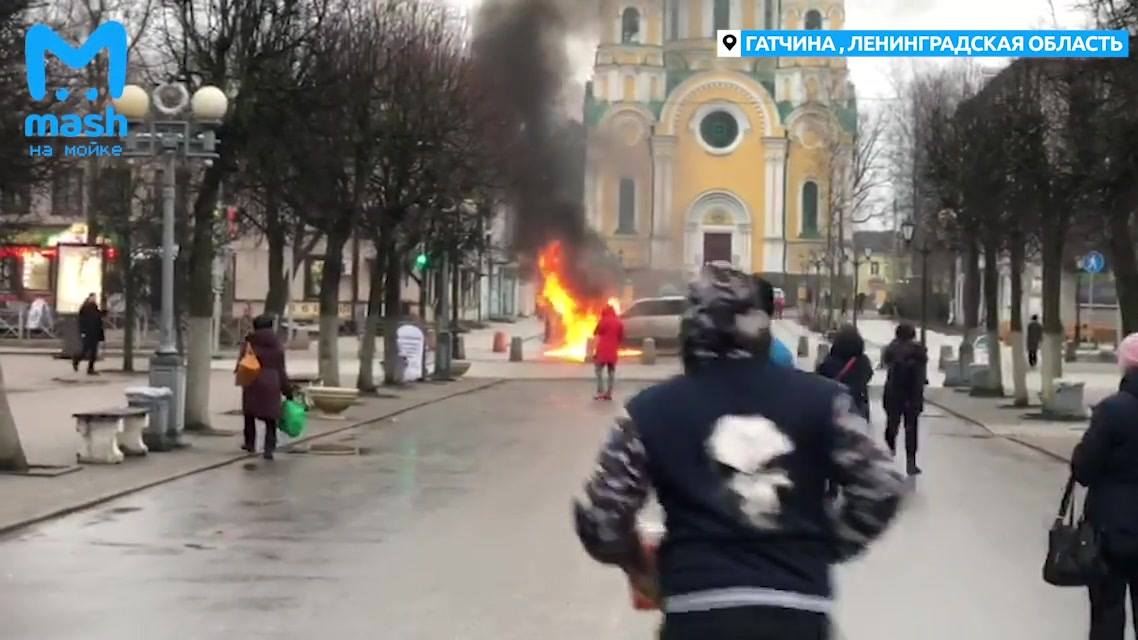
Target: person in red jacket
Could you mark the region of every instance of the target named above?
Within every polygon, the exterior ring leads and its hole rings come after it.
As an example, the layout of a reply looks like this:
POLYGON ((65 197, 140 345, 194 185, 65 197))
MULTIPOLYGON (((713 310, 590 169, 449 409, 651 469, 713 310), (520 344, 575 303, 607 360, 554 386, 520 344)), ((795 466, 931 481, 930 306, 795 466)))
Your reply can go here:
POLYGON ((618 359, 620 346, 624 338, 624 326, 611 305, 606 305, 602 312, 601 317, 594 331, 595 341, 595 350, 593 356, 597 386, 596 400, 611 400, 615 374, 615 369, 618 359), (607 368, 607 387, 604 383, 603 374, 607 368))

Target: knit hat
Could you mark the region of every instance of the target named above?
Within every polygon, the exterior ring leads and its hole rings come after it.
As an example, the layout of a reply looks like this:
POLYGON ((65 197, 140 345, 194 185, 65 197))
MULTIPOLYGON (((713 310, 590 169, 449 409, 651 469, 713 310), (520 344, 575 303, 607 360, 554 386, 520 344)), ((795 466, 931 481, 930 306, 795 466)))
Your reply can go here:
POLYGON ((684 356, 699 359, 722 358, 751 358, 769 348, 770 315, 762 309, 762 283, 754 276, 741 272, 725 262, 715 262, 704 266, 698 278, 689 285, 688 306, 681 324, 684 356))
POLYGON ((1118 348, 1118 362, 1121 368, 1125 371, 1129 371, 1138 369, 1138 333, 1132 333, 1123 339, 1118 348))

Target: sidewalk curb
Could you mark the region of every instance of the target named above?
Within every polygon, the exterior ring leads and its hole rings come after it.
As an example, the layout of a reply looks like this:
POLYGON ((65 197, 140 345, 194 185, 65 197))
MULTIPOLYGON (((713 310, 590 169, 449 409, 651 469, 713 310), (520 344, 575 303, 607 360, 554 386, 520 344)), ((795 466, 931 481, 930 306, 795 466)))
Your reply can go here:
POLYGON ((943 404, 938 402, 926 399, 926 403, 940 409, 950 415, 960 420, 978 427, 990 434, 994 438, 1004 440, 1016 444, 1034 451, 1062 464, 1069 464, 1070 460, 1062 456, 1014 436, 1002 435, 995 432, 978 420, 966 415, 943 404))
MULTIPOLYGON (((194 475, 234 464, 257 456, 257 454, 241 454, 226 459, 121 490, 114 491, 42 514, 30 517, 14 523, 0 525, 0 541, 7 539, 16 531, 75 513, 123 497, 194 475)), ((289 446, 321 439, 350 430, 368 426, 430 405, 457 397, 483 391, 506 381, 502 379, 485 379, 486 383, 426 400, 358 422, 343 425, 321 434, 290 440, 289 446)))

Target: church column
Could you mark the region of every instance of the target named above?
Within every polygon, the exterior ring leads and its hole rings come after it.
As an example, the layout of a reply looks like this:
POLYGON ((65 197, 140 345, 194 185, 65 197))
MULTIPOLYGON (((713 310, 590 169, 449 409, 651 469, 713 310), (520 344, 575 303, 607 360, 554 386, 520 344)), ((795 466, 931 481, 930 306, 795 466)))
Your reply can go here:
POLYGON ((587 153, 584 180, 584 193, 585 219, 588 224, 595 229, 597 228, 596 219, 598 212, 594 194, 597 188, 596 179, 596 173, 590 158, 587 153))
POLYGON ((702 243, 701 225, 697 222, 685 221, 684 246, 684 267, 687 272, 687 278, 690 279, 698 275, 703 259, 702 252, 703 248, 702 243))
POLYGON ((587 191, 586 197, 591 199, 590 211, 591 215, 589 219, 593 228, 598 232, 604 234, 603 222, 604 218, 604 189, 605 181, 601 159, 596 152, 587 154, 586 174, 592 187, 592 191, 587 191))
POLYGON ((780 137, 763 138, 765 154, 765 182, 764 187, 765 199, 763 216, 764 242, 762 271, 769 273, 782 273, 786 246, 786 234, 783 217, 784 209, 785 165, 787 150, 787 140, 780 137))
POLYGON ((672 207, 672 195, 673 189, 672 172, 675 144, 675 136, 654 136, 652 141, 653 157, 653 219, 651 243, 651 258, 650 269, 667 269, 674 263, 671 253, 672 207))

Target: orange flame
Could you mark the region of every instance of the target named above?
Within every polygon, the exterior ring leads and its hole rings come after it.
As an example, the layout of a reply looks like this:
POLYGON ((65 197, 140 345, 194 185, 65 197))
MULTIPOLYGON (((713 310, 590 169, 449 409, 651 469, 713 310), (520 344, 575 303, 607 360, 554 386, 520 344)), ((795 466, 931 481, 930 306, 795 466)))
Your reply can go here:
MULTIPOLYGON (((545 355, 552 357, 583 362, 589 359, 588 346, 605 305, 611 305, 619 315, 620 311, 620 301, 613 297, 606 300, 585 300, 575 297, 566 286, 563 278, 564 270, 564 256, 560 242, 554 241, 543 249, 539 255, 538 266, 542 281, 540 295, 546 309, 556 314, 562 331, 560 345, 546 350, 545 355)), ((640 351, 621 349, 620 355, 638 355, 640 351)))

